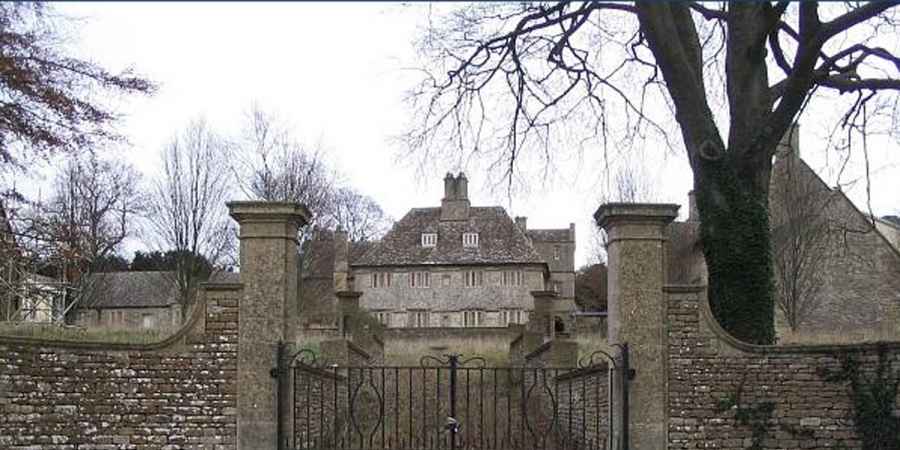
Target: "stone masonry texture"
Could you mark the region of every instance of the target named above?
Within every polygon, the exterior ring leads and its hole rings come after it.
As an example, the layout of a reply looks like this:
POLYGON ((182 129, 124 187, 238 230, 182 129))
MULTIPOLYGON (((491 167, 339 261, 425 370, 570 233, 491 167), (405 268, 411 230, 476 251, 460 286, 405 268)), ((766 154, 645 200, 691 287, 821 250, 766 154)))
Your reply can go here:
POLYGON ((196 319, 187 329, 175 335, 174 342, 159 346, 87 345, 45 342, 39 344, 0 337, 0 448, 7 449, 236 449, 236 368, 238 313, 238 291, 231 289, 208 289, 205 307, 198 308, 196 319))
MULTIPOLYGON (((726 335, 711 318, 703 288, 669 287, 667 300, 668 342, 668 449, 714 448, 719 449, 744 449, 753 445, 752 426, 736 419, 738 409, 748 410, 768 401, 775 405, 771 417, 764 424, 765 431, 760 442, 762 449, 806 449, 835 448, 858 449, 863 447, 855 431, 853 405, 848 384, 825 380, 825 371, 839 369, 842 355, 853 353, 860 363, 862 372, 872 373, 877 362, 877 345, 803 346, 765 347, 739 343, 726 335), (736 405, 723 400, 734 397, 740 389, 741 395, 736 405)), ((900 343, 881 344, 894 374, 900 371, 900 343)), ((896 398, 894 416, 900 412, 900 398, 896 398)))

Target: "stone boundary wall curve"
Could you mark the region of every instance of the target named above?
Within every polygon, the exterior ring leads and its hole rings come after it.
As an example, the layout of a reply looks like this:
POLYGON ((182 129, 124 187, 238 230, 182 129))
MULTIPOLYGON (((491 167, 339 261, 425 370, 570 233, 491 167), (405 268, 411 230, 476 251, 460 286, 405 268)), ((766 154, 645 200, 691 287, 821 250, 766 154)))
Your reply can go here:
POLYGON ((19 449, 195 448, 214 448, 228 450, 236 448, 238 307, 242 284, 209 284, 204 286, 200 299, 188 323, 169 338, 151 344, 87 343, 8 337, 0 337, 0 448, 19 449))
MULTIPOLYGON (((840 369, 844 357, 851 354, 859 362, 861 371, 869 377, 874 373, 881 355, 894 373, 900 373, 900 342, 891 342, 850 345, 806 345, 762 346, 744 343, 727 334, 714 319, 708 305, 705 286, 666 286, 667 387, 667 443, 669 449, 708 448, 743 449, 756 445, 762 449, 861 448, 862 444, 854 425, 853 397, 848 383, 828 381, 825 374, 840 369)), ((895 400, 894 417, 900 416, 900 394, 895 400)))

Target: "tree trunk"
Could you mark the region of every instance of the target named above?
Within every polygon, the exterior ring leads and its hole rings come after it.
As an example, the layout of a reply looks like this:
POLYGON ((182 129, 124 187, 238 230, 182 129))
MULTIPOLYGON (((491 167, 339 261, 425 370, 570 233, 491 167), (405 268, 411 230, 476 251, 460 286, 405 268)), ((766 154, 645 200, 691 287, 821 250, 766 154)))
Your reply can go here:
MULTIPOLYGON (((774 290, 768 210, 768 188, 760 186, 758 178, 739 175, 731 151, 717 159, 701 159, 695 170, 695 192, 701 221, 700 234, 709 274, 709 294, 711 310, 723 328, 742 341, 755 344, 774 344, 774 290)), ((746 171, 747 165, 740 168, 746 171)))

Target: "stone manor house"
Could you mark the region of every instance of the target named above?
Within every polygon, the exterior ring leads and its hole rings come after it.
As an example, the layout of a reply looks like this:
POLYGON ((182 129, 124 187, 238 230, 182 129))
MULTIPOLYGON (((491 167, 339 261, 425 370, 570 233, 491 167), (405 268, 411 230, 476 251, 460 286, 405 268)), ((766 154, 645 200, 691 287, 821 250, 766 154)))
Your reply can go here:
POLYGON ((467 188, 468 180, 462 172, 457 176, 448 173, 444 179, 444 196, 439 207, 412 208, 380 241, 369 243, 348 242, 346 232, 317 232, 307 245, 309 265, 302 273, 301 296, 308 317, 305 328, 332 327, 335 319, 336 291, 356 291, 361 293, 360 306, 389 328, 462 327, 505 327, 511 324, 525 324, 534 308, 533 291, 555 291, 561 321, 566 319, 565 311, 574 311, 574 268, 575 224, 563 229, 528 229, 526 217, 511 218, 500 206, 471 206, 467 188))

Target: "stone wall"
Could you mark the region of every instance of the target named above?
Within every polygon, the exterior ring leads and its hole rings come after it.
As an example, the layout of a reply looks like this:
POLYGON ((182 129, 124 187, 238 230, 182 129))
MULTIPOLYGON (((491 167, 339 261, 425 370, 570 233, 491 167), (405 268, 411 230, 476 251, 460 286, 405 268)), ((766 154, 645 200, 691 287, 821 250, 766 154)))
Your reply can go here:
POLYGON ((507 362, 509 347, 516 335, 512 328, 475 328, 471 329, 459 328, 413 328, 409 329, 387 329, 382 336, 384 344, 384 353, 387 361, 400 361, 405 363, 418 364, 419 357, 430 354, 456 352, 463 353, 466 357, 475 356, 482 356, 487 358, 490 363, 502 363, 507 362))
MULTIPOLYGON (((561 433, 574 443, 582 443, 587 448, 606 448, 610 433, 610 402, 609 373, 607 364, 600 364, 575 371, 556 377, 556 390, 559 396, 558 400, 559 408, 557 421, 561 433)), ((572 448, 579 448, 578 444, 572 448)))
POLYGON ((55 342, 0 337, 0 447, 10 449, 199 448, 236 449, 238 285, 209 286, 204 293, 205 299, 186 326, 170 338, 158 344, 140 345, 55 342))
MULTIPOLYGON (((829 381, 826 375, 840 369, 843 358, 853 354, 865 376, 873 377, 881 351, 894 380, 900 375, 900 343, 820 346, 758 346, 742 343, 727 335, 712 318, 703 287, 668 287, 667 292, 668 385, 668 449, 701 448, 744 449, 758 443, 760 449, 861 448, 862 444, 854 426, 854 408, 849 384, 829 381), (763 413, 771 407, 771 415, 763 413), (752 418, 741 421, 740 416, 752 418)), ((900 417, 900 395, 894 401, 894 418, 900 417)))

